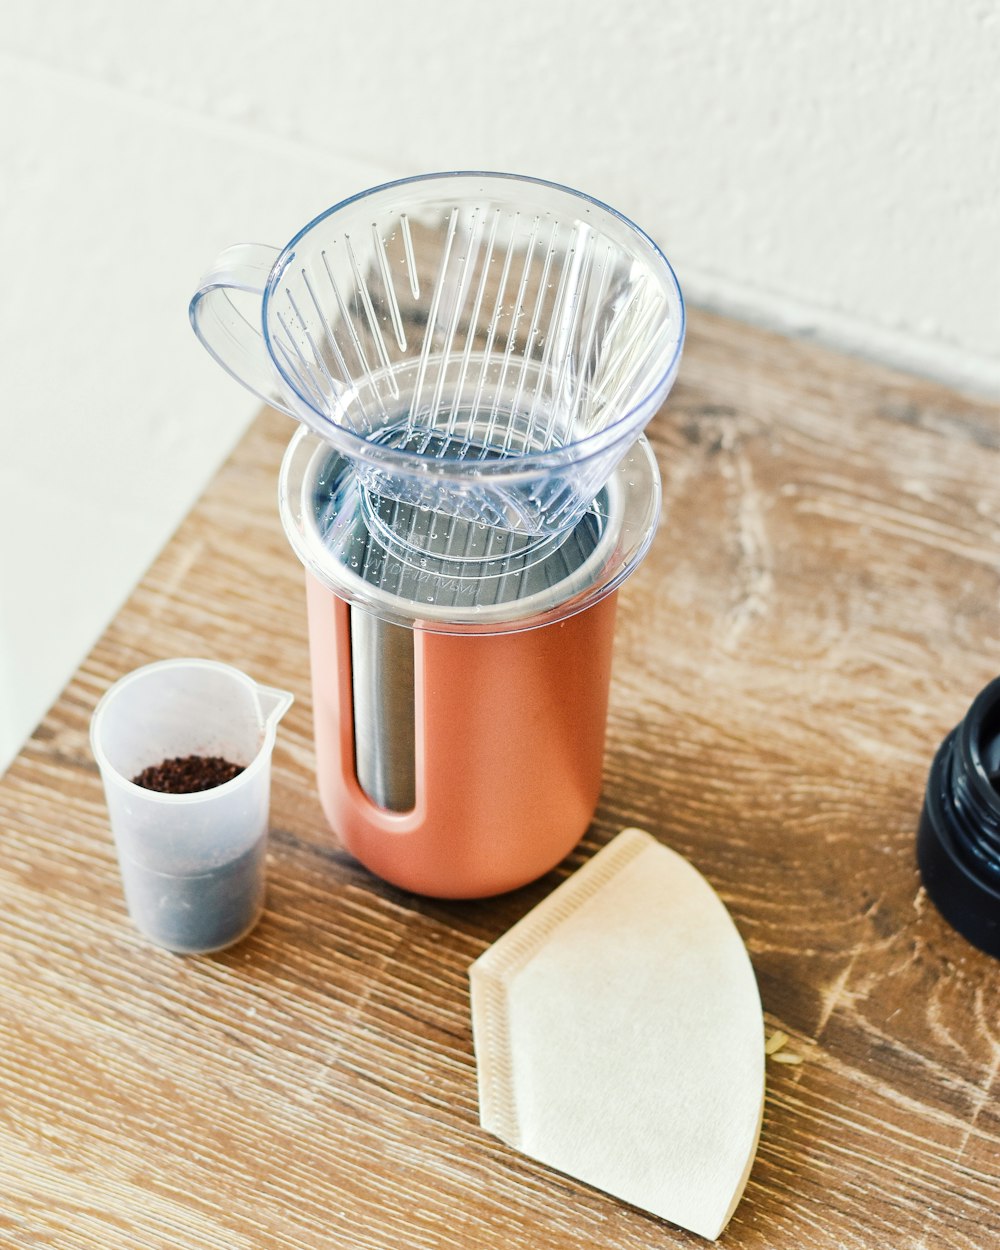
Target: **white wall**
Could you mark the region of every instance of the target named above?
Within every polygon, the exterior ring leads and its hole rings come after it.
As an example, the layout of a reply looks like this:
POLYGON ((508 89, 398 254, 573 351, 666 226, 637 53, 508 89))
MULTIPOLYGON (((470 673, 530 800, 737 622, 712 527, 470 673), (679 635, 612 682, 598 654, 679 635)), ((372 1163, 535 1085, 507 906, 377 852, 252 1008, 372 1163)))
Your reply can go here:
POLYGON ((532 173, 575 185, 623 209, 663 244, 693 299, 894 361, 983 392, 1000 395, 1000 5, 994 0, 715 0, 632 0, 508 0, 508 4, 220 0, 88 0, 7 4, 0 31, 0 212, 4 400, 0 415, 0 766, 12 755, 244 428, 256 405, 201 352, 187 326, 186 303, 202 269, 222 245, 244 239, 281 244, 316 211, 376 181, 425 170, 476 167, 532 173))

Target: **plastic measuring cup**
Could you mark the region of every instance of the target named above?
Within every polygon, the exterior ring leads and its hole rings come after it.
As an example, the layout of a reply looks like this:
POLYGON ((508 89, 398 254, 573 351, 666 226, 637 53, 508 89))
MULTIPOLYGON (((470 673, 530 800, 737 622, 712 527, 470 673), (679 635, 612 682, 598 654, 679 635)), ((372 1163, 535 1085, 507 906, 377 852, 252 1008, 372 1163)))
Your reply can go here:
POLYGON ((289 692, 260 685, 235 668, 210 660, 188 658, 159 661, 136 670, 111 686, 97 705, 91 721, 90 742, 102 776, 129 913, 140 931, 157 944, 178 953, 204 953, 230 946, 253 929, 263 909, 272 752, 278 723, 294 699, 289 692), (188 794, 161 793, 135 785, 131 778, 165 760, 192 756, 220 756, 244 769, 236 777, 212 789, 188 794))

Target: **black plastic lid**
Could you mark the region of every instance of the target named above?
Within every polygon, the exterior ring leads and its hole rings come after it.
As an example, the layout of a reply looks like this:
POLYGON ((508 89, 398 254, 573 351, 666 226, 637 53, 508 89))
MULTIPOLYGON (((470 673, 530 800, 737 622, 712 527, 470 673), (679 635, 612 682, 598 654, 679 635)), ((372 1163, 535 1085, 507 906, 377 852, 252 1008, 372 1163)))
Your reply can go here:
POLYGON ((927 893, 946 920, 971 943, 989 954, 1000 958, 1000 678, 994 680, 977 696, 964 720, 945 739, 932 762, 917 837, 918 864, 927 893))

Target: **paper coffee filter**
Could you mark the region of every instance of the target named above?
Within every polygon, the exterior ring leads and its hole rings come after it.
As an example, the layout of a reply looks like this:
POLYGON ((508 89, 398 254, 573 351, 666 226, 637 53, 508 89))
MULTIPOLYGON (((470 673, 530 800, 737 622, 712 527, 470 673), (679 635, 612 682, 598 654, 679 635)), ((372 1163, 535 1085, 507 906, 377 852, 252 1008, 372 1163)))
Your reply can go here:
POLYGON ((472 1010, 482 1126, 530 1157, 707 1238, 717 1238, 730 1218, 746 1185, 760 1133, 764 1087, 763 1017, 755 978, 745 947, 720 898, 687 861, 639 830, 624 831, 488 950, 471 967, 472 1010))

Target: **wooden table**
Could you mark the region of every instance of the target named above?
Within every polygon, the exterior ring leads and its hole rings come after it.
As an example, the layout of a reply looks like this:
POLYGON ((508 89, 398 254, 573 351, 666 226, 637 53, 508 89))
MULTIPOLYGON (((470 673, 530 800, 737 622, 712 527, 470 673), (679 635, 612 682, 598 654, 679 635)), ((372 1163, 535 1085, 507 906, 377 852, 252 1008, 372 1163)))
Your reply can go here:
POLYGON ((694 1246, 699 1240, 516 1155, 479 1129, 466 969, 478 954, 625 824, 640 824, 691 859, 723 896, 752 953, 769 1027, 787 1031, 801 1066, 770 1064, 763 1136, 750 1184, 722 1245, 774 1249, 1000 1247, 1000 966, 950 931, 919 888, 913 837, 932 751, 1000 664, 1000 412, 939 387, 703 314, 694 315, 680 385, 649 431, 662 467, 667 509, 651 555, 622 592, 603 799, 587 839, 556 873, 513 895, 481 903, 448 904, 409 896, 372 878, 339 849, 315 798, 302 573, 282 534, 275 505, 276 470, 292 424, 272 413, 258 420, 68 686, 0 785, 0 1245, 55 1248, 501 1247, 505 1248, 694 1246), (97 698, 116 677, 154 658, 186 654, 216 656, 297 694, 275 752, 269 909, 251 938, 218 957, 178 958, 146 945, 127 920, 87 725, 97 698))

